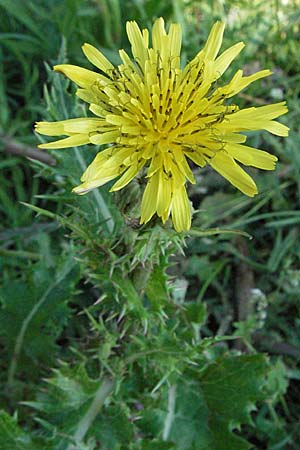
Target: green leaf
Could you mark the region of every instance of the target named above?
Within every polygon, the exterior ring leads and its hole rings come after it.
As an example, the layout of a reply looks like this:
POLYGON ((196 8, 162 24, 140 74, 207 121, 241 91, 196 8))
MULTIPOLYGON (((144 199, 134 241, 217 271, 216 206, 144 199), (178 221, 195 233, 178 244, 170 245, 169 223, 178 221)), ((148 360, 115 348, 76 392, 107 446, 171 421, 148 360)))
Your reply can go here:
POLYGON ((205 303, 195 302, 187 302, 185 305, 185 309, 188 321, 190 322, 198 325, 202 325, 206 322, 207 316, 207 307, 205 303))
MULTIPOLYGON (((47 380, 48 388, 43 390, 36 401, 23 403, 32 407, 39 413, 38 422, 45 428, 51 431, 56 443, 72 443, 71 447, 77 450, 90 449, 88 444, 96 439, 97 442, 101 441, 102 448, 119 449, 121 444, 128 447, 133 438, 134 426, 130 419, 130 409, 120 401, 117 405, 105 405, 105 401, 112 391, 114 384, 110 379, 96 380, 90 378, 83 364, 72 368, 65 363, 59 369, 54 371, 54 376, 47 380)), ((92 445, 92 449, 97 448, 92 445)))
POLYGON ((129 412, 126 407, 119 402, 118 405, 105 408, 102 414, 99 415, 92 428, 90 434, 95 437, 100 441, 103 448, 112 449, 118 449, 122 447, 123 448, 128 448, 130 443, 133 441, 134 431, 134 427, 130 419, 129 412))
POLYGON ((2 450, 11 450, 13 447, 17 450, 21 449, 28 448, 28 444, 30 444, 30 440, 22 431, 18 426, 15 420, 4 411, 0 411, 0 441, 2 450))
POLYGON ((158 266, 153 269, 151 274, 147 283, 146 289, 146 293, 151 303, 152 309, 159 311, 162 305, 163 305, 167 302, 169 298, 169 294, 167 288, 167 277, 164 272, 162 267, 158 266))
POLYGON ((144 441, 139 444, 135 446, 130 447, 130 450, 176 450, 176 448, 173 444, 159 440, 154 439, 149 442, 144 441))
POLYGON ((99 381, 90 379, 83 365, 79 365, 72 368, 64 362, 59 369, 55 369, 51 378, 47 379, 48 387, 46 392, 39 393, 37 401, 33 402, 23 402, 46 414, 48 419, 50 418, 53 424, 60 424, 63 418, 67 419, 73 411, 75 417, 77 409, 82 413, 82 407, 92 398, 99 386, 99 381))
POLYGON ((55 355, 56 341, 66 323, 70 313, 67 304, 73 294, 79 273, 77 264, 72 254, 66 257, 57 259, 55 270, 46 267, 45 262, 39 263, 31 267, 25 280, 15 280, 7 281, 0 289, 0 297, 2 305, 0 312, 0 336, 5 348, 2 357, 8 358, 8 384, 12 385, 18 366, 22 367, 22 372, 29 371, 32 378, 34 366, 40 366, 44 363, 49 364, 55 355))
POLYGON ((255 409, 255 403, 264 398, 261 389, 269 368, 264 355, 255 355, 225 356, 210 364, 199 374, 184 374, 179 381, 164 391, 157 408, 145 411, 140 425, 143 431, 149 435, 154 432, 154 436, 161 436, 165 442, 172 442, 176 444, 176 449, 189 450, 248 450, 251 445, 233 432, 242 425, 251 423, 250 412, 255 409))
POLYGON ((267 392, 268 390, 269 395, 272 395, 274 400, 281 396, 285 395, 288 387, 287 369, 285 367, 281 359, 278 358, 271 368, 268 378, 266 386, 267 392))
POLYGON ((42 449, 46 450, 46 447, 37 446, 33 444, 32 440, 28 434, 21 430, 16 421, 16 420, 9 415, 4 411, 0 411, 0 446, 1 450, 42 450, 42 449))
POLYGON ((188 449, 192 448, 194 444, 202 445, 202 448, 207 448, 209 441, 207 426, 202 426, 208 422, 209 411, 205 403, 205 400, 197 382, 193 380, 185 380, 177 385, 169 389, 168 406, 169 410, 164 423, 163 436, 165 439, 169 439, 175 443, 179 449, 188 449), (172 410, 172 401, 176 402, 173 412, 172 410), (172 394, 176 397, 172 400, 172 394))
POLYGON ((147 314, 143 305, 141 297, 139 296, 135 287, 132 282, 128 277, 124 277, 119 273, 114 272, 111 278, 113 284, 121 293, 127 301, 128 309, 138 316, 141 320, 145 319, 147 314))
POLYGON ((251 424, 250 411, 255 410, 255 403, 264 398, 261 389, 269 369, 264 355, 258 354, 256 355, 246 355, 225 357, 218 361, 208 366, 202 374, 200 381, 203 394, 207 405, 211 413, 208 424, 213 436, 212 445, 210 450, 242 450, 250 447, 246 441, 238 437, 232 433, 232 429, 239 428, 241 424, 251 424))

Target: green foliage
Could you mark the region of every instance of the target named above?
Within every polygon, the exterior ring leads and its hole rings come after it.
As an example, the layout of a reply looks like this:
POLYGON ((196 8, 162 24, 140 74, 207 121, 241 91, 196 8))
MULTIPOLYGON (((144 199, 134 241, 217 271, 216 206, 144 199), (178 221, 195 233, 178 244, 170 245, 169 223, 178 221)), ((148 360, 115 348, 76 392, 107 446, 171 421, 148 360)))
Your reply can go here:
POLYGON ((183 374, 178 381, 162 394, 164 397, 165 409, 152 411, 148 409, 145 413, 144 418, 146 428, 153 430, 156 423, 156 429, 164 437, 176 444, 175 448, 182 449, 191 449, 221 450, 229 448, 242 450, 250 448, 249 443, 232 433, 232 429, 237 429, 242 424, 249 423, 250 417, 249 413, 257 400, 263 398, 261 389, 268 367, 262 355, 238 356, 225 356, 218 358, 213 362, 207 364, 200 374, 183 374))
POLYGON ((1 154, 8 151, 0 162, 0 269, 2 276, 0 288, 1 403, 0 422, 0 448, 4 450, 161 450, 239 450, 257 448, 272 450, 296 450, 300 439, 297 421, 299 411, 299 258, 299 123, 299 40, 294 38, 299 30, 299 9, 296 2, 251 2, 231 0, 227 2, 104 0, 51 1, 37 0, 30 2, 0 0, 0 103, 1 154), (143 26, 150 27, 154 18, 162 15, 169 22, 176 20, 182 24, 184 41, 183 58, 190 60, 204 41, 214 19, 227 19, 224 48, 242 39, 247 45, 231 71, 242 65, 246 73, 268 67, 274 72, 266 82, 255 84, 238 98, 240 106, 288 99, 289 115, 283 119, 291 128, 291 137, 283 142, 277 137, 253 133, 249 136, 254 146, 275 152, 279 159, 278 170, 273 173, 254 173, 261 192, 255 199, 244 197, 207 169, 196 170, 197 184, 189 189, 195 210, 192 232, 182 236, 153 219, 149 225, 137 226, 141 185, 135 182, 119 194, 110 194, 106 186, 81 197, 70 192, 99 148, 86 147, 51 152, 55 166, 9 154, 7 136, 35 146, 40 138, 31 133, 33 120, 56 120, 87 115, 85 107, 74 95, 74 86, 50 68, 53 64, 67 62, 89 67, 79 48, 85 41, 98 46, 114 63, 118 63, 117 48, 130 49, 125 33, 125 21, 135 19, 143 26))
POLYGON ((49 364, 54 364, 59 349, 57 341, 68 322, 71 312, 67 303, 75 293, 75 287, 79 274, 78 266, 72 254, 55 259, 55 268, 44 259, 40 262, 32 265, 23 279, 7 280, 0 289, 0 298, 1 302, 0 319, 1 327, 0 336, 4 349, 2 353, 2 364, 7 365, 7 379, 4 394, 9 405, 15 397, 21 395, 26 396, 29 384, 34 385, 49 364), (20 380, 29 378, 26 382, 20 380))
POLYGON ((10 416, 4 411, 0 411, 0 436, 1 448, 4 450, 11 450, 13 447, 17 450, 28 450, 30 449, 35 450, 39 449, 33 443, 30 436, 21 429, 16 423, 16 419, 10 416))
MULTIPOLYGON (((124 448, 136 448, 131 445, 134 435, 142 447, 158 436, 165 442, 173 443, 177 449, 191 449, 221 450, 229 447, 235 449, 250 448, 246 441, 232 433, 232 429, 238 429, 242 423, 249 423, 250 418, 249 413, 254 407, 256 402, 264 398, 261 388, 270 369, 262 355, 249 355, 233 356, 225 355, 217 358, 212 362, 207 360, 199 374, 196 368, 177 375, 172 385, 165 383, 157 390, 158 396, 144 394, 143 404, 131 403, 132 393, 126 378, 120 383, 115 394, 110 399, 109 403, 104 404, 105 395, 115 390, 116 379, 91 380, 82 365, 72 368, 64 364, 61 368, 54 371, 53 377, 47 380, 48 388, 39 394, 36 401, 24 403, 37 411, 36 419, 45 429, 53 448, 62 448, 70 442, 74 442, 78 448, 94 449, 94 438, 106 448, 115 449, 124 448), (81 440, 87 431, 85 443, 81 440)), ((140 370, 135 370, 132 374, 132 378, 137 377, 140 370)), ((141 383, 147 383, 145 378, 141 383)))
POLYGON ((201 377, 203 388, 203 392, 210 411, 211 411, 209 423, 213 435, 211 447, 215 450, 220 450, 228 448, 237 449, 250 448, 249 444, 233 435, 228 432, 228 427, 239 428, 240 424, 250 423, 250 411, 255 409, 255 402, 263 397, 261 393, 261 387, 268 369, 267 365, 262 355, 240 356, 223 359, 215 364, 210 365, 201 377))

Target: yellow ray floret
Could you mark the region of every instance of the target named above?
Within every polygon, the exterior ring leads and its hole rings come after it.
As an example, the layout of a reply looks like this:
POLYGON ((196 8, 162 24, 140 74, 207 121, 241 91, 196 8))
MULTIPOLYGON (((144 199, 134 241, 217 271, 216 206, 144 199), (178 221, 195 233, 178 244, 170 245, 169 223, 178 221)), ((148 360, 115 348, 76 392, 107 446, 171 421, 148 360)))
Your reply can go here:
POLYGON ((132 52, 132 59, 124 50, 120 50, 121 63, 117 66, 113 65, 100 50, 87 43, 82 46, 84 54, 97 71, 68 64, 56 65, 54 69, 69 78, 79 87, 76 95, 89 104, 89 109, 96 117, 70 119, 57 122, 36 122, 36 132, 50 136, 65 136, 56 141, 38 145, 42 148, 64 148, 87 144, 106 145, 106 149, 101 149, 94 160, 82 175, 81 184, 72 190, 78 194, 83 194, 117 178, 110 191, 116 191, 121 189, 140 173, 144 175, 147 182, 142 198, 140 223, 146 223, 156 214, 165 223, 170 216, 177 231, 187 231, 191 225, 191 206, 186 189, 186 182, 196 183, 190 166, 190 162, 202 167, 208 164, 244 194, 254 196, 258 191, 253 179, 238 165, 250 166, 265 170, 274 170, 277 158, 263 150, 255 149, 245 145, 247 138, 244 132, 262 129, 282 137, 288 136, 288 127, 274 120, 288 111, 284 102, 257 107, 251 107, 240 110, 231 98, 254 82, 271 74, 270 70, 263 70, 244 77, 242 70, 238 70, 227 84, 221 85, 220 78, 244 47, 244 42, 236 43, 219 55, 225 26, 223 22, 215 22, 205 45, 183 69, 180 64, 181 30, 180 24, 171 24, 167 32, 163 18, 155 20, 150 37, 147 29, 141 30, 135 21, 127 22, 126 29, 132 52))

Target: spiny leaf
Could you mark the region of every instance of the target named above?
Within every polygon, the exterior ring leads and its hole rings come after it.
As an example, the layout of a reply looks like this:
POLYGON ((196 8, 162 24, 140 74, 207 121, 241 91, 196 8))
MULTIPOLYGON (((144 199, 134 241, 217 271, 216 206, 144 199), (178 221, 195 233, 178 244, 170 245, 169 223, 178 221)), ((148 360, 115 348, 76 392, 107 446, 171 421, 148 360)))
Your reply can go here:
POLYGON ((37 420, 45 427, 51 429, 56 442, 74 442, 74 449, 89 449, 94 447, 85 446, 89 439, 101 441, 102 448, 119 449, 121 443, 127 446, 132 440, 134 427, 130 420, 130 410, 121 402, 116 406, 104 406, 104 402, 112 391, 114 384, 110 379, 98 380, 91 379, 82 364, 71 369, 67 364, 63 364, 60 368, 54 371, 54 376, 48 380, 48 389, 43 391, 35 402, 25 402, 25 404, 36 409, 41 417, 37 420), (63 432, 65 439, 61 438, 63 432))
POLYGON ((4 411, 0 411, 0 446, 1 450, 46 450, 50 447, 40 445, 33 443, 31 437, 20 428, 17 423, 16 420, 4 411))
MULTIPOLYGON (((255 409, 255 403, 265 397, 260 390, 269 369, 264 355, 258 354, 256 355, 245 355, 225 357, 208 366, 200 378, 201 387, 205 401, 210 413, 208 425, 212 438, 209 450, 245 450, 251 447, 248 442, 232 433, 232 430, 238 428, 243 424, 251 424, 250 411, 255 409)), ((208 448, 203 447, 203 449, 208 450, 208 448)))
POLYGON ((32 375, 32 364, 36 364, 37 357, 40 365, 43 361, 49 363, 49 358, 56 346, 55 342, 61 331, 69 314, 66 303, 72 294, 75 284, 78 279, 78 265, 71 254, 57 262, 57 267, 54 272, 40 263, 34 265, 28 275, 28 280, 13 280, 5 283, 0 289, 0 296, 2 303, 2 307, 0 311, 0 334, 6 349, 5 356, 9 359, 8 384, 11 385, 16 374, 17 366, 22 362, 23 370, 27 367, 32 375))
POLYGON ((169 298, 169 294, 167 289, 166 280, 167 282, 167 277, 163 270, 163 267, 155 266, 151 274, 147 283, 146 289, 146 293, 151 303, 152 308, 159 311, 160 307, 166 303, 169 298))
POLYGON ((218 417, 223 416, 229 426, 236 425, 243 423, 250 423, 249 410, 254 408, 254 403, 264 397, 261 390, 264 378, 269 370, 267 362, 263 354, 257 354, 255 355, 245 355, 224 357, 214 363, 209 365, 202 374, 200 378, 201 385, 208 407, 215 412, 218 417))
POLYGON ((187 373, 176 383, 163 393, 165 409, 148 409, 143 415, 143 419, 140 424, 143 431, 147 433, 154 431, 155 435, 161 435, 164 441, 176 443, 176 449, 189 450, 247 450, 252 446, 245 440, 233 433, 233 429, 239 429, 241 425, 251 423, 250 411, 255 409, 255 403, 264 397, 261 390, 265 377, 269 369, 265 357, 259 354, 254 355, 225 356, 208 365, 201 374, 192 375, 187 373))

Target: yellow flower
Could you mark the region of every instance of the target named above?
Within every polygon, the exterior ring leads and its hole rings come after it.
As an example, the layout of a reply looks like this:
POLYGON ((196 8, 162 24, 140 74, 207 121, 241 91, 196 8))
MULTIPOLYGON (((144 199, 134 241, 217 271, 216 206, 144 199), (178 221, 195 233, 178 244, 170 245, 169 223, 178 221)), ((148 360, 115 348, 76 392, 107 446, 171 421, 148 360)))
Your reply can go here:
POLYGON ((145 174, 147 182, 142 201, 140 223, 147 223, 155 213, 165 222, 171 214, 176 231, 188 230, 191 225, 191 207, 186 190, 186 181, 196 183, 188 159, 203 168, 207 163, 247 196, 254 196, 258 191, 253 180, 238 164, 269 170, 274 169, 277 158, 269 153, 246 146, 246 136, 242 132, 264 129, 279 136, 288 136, 288 127, 273 120, 288 111, 285 102, 240 110, 228 100, 254 81, 272 74, 269 70, 263 70, 249 76, 243 76, 243 70, 238 70, 229 83, 222 87, 216 82, 243 48, 243 42, 235 44, 218 56, 224 31, 224 24, 220 22, 214 24, 204 47, 183 70, 180 65, 181 29, 179 24, 171 24, 168 33, 165 31, 164 22, 161 18, 155 21, 152 30, 152 47, 150 47, 148 30, 140 30, 136 22, 127 22, 127 33, 131 46, 133 59, 123 50, 119 51, 122 63, 115 68, 100 51, 88 44, 83 45, 83 52, 91 63, 99 69, 100 73, 69 64, 55 66, 54 70, 62 73, 78 85, 77 95, 90 105, 89 109, 97 117, 89 118, 78 118, 51 123, 38 121, 35 131, 50 136, 66 135, 66 138, 38 146, 42 148, 65 148, 91 143, 96 145, 111 144, 104 150, 100 151, 81 178, 82 183, 73 192, 83 194, 119 176, 111 191, 119 190, 125 186, 140 172, 146 168, 145 174))

